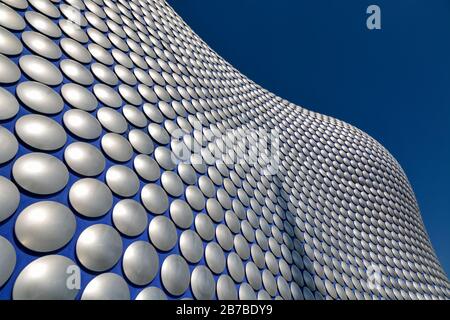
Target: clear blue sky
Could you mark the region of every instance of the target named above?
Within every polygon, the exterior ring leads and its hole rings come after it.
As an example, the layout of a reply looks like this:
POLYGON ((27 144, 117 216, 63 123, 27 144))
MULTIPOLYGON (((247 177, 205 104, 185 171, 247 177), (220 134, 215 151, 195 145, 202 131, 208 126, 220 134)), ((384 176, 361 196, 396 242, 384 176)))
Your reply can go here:
POLYGON ((397 159, 405 171, 415 191, 426 227, 438 256, 447 274, 450 274, 450 62, 450 0, 344 0, 279 0, 275 1, 255 0, 169 0, 169 2, 197 33, 218 53, 254 81, 280 96, 309 109, 341 119, 360 128, 381 142, 397 159), (369 31, 366 27, 366 9, 372 3, 381 7, 382 31, 369 31))

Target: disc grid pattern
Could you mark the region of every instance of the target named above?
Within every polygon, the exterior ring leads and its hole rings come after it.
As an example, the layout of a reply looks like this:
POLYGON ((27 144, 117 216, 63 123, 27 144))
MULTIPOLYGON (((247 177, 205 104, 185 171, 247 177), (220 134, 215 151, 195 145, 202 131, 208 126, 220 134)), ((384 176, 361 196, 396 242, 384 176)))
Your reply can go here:
POLYGON ((0 0, 0 234, 0 299, 425 299, 449 299, 450 286, 431 245, 411 187, 399 164, 382 146, 365 133, 344 122, 304 109, 272 94, 245 77, 206 45, 164 0, 0 0), (236 149, 228 149, 230 131, 242 140, 258 143, 260 131, 278 133, 277 166, 272 174, 264 170, 272 159, 264 154, 255 161, 235 160, 238 153, 248 153, 252 144, 238 144, 236 149), (81 286, 66 285, 76 266, 80 268, 81 286), (180 150, 191 152, 191 157, 178 161, 180 150))

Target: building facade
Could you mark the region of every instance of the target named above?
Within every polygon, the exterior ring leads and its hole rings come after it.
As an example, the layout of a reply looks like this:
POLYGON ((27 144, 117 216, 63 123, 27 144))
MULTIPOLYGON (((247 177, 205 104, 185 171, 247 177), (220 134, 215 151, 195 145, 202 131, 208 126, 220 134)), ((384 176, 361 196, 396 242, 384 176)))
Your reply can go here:
POLYGON ((164 0, 0 0, 0 299, 11 299, 449 299, 449 281, 441 267, 426 232, 412 188, 397 161, 376 140, 349 124, 305 109, 272 94, 245 77, 206 45, 164 0))

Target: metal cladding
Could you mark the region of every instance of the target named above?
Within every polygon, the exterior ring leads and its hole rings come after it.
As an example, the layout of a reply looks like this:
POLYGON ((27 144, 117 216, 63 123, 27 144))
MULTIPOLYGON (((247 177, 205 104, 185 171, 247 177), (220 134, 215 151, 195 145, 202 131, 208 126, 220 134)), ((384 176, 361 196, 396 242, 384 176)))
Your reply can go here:
POLYGON ((427 236, 411 186, 398 163, 382 146, 365 133, 341 121, 305 109, 283 100, 252 82, 210 49, 163 0, 0 0, 0 298, 5 299, 341 299, 450 299, 450 286, 427 236))

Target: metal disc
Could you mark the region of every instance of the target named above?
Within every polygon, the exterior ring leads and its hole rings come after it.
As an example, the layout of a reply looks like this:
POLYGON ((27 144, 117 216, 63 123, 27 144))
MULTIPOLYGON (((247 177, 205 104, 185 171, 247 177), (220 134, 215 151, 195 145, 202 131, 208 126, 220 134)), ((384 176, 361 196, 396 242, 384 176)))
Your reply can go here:
POLYGON ((149 287, 145 288, 137 295, 136 300, 167 300, 167 297, 163 290, 157 287, 149 287))
POLYGON ((215 274, 219 274, 222 273, 225 267, 225 256, 221 247, 215 242, 211 242, 206 246, 205 253, 205 259, 208 266, 215 274))
POLYGON ((94 224, 84 230, 79 237, 76 244, 76 253, 78 259, 82 265, 92 271, 101 272, 112 268, 119 260, 122 254, 122 239, 115 229, 108 225, 102 224, 94 224))
POLYGON ((92 115, 85 111, 76 109, 72 109, 65 112, 63 117, 63 121, 66 128, 73 134, 81 138, 90 140, 98 138, 101 134, 102 130, 99 122, 92 115))
POLYGON ((118 134, 114 133, 107 133, 102 137, 101 141, 101 145, 104 152, 111 158, 116 161, 121 162, 126 162, 130 160, 133 154, 133 150, 131 144, 122 136, 118 134))
POLYGON ((60 28, 50 19, 44 15, 38 12, 32 11, 25 11, 25 17, 26 21, 35 29, 40 32, 50 37, 54 38, 58 38, 62 35, 60 28))
POLYGON ((262 281, 261 274, 257 266, 251 261, 246 264, 245 269, 246 277, 249 283, 254 290, 260 290, 262 285, 262 281))
POLYGON ((0 287, 2 287, 8 280, 12 274, 16 265, 16 253, 14 248, 10 242, 4 237, 0 236, 0 287))
POLYGON ((20 67, 24 73, 34 80, 50 86, 54 86, 58 85, 62 82, 63 78, 62 74, 57 67, 47 60, 41 57, 34 55, 25 55, 27 56, 22 56, 19 60, 20 67))
POLYGON ((59 59, 62 53, 60 49, 51 39, 44 35, 40 33, 32 31, 24 31, 22 35, 21 39, 28 48, 35 53, 48 59, 59 59))
POLYGON ((158 163, 160 166, 166 170, 173 170, 175 167, 175 157, 170 150, 164 147, 160 146, 155 149, 154 153, 155 159, 158 163))
POLYGON ((69 191, 69 201, 73 208, 80 214, 87 217, 99 217, 107 213, 112 208, 113 198, 111 191, 104 183, 96 179, 90 178, 85 178, 79 180, 74 183, 69 191))
POLYGON ((201 176, 198 181, 200 190, 201 190, 206 197, 210 198, 214 197, 215 193, 215 189, 213 184, 211 180, 206 176, 201 176))
POLYGON ((83 176, 95 176, 103 172, 106 163, 105 158, 101 152, 94 146, 88 143, 82 142, 74 142, 65 148, 64 153, 64 158, 66 163, 70 169, 83 176))
POLYGON ((166 192, 173 197, 177 197, 181 196, 184 190, 184 186, 181 180, 177 174, 171 171, 165 171, 161 176, 161 183, 166 192))
POLYGON ((124 117, 120 113, 113 109, 108 107, 103 107, 97 110, 97 118, 104 128, 112 132, 120 134, 124 133, 127 129, 128 125, 124 117))
MULTIPOLYGON (((19 80, 21 73, 20 69, 18 68, 16 64, 4 55, 0 54, 0 83, 7 83, 5 84, 13 83, 19 80)), ((1 6, 0 8, 0 13, 1 11, 1 6)))
POLYGON ((136 201, 132 199, 123 199, 117 203, 114 207, 112 214, 112 219, 115 226, 121 233, 131 237, 137 236, 143 232, 147 227, 148 221, 147 213, 142 205, 136 201))
POLYGON ((217 283, 217 296, 219 300, 237 300, 238 296, 235 284, 230 276, 226 275, 221 275, 218 280, 217 283))
POLYGON ((232 277, 235 282, 239 283, 243 281, 245 274, 244 266, 243 265, 242 261, 238 255, 234 252, 232 252, 228 254, 227 261, 227 265, 230 276, 232 277))
POLYGON ((193 263, 198 263, 203 256, 203 243, 200 238, 195 231, 191 230, 185 230, 181 235, 179 240, 180 250, 182 254, 187 261, 193 263))
POLYGON ((36 259, 27 265, 20 273, 15 281, 11 296, 15 300, 73 300, 78 295, 79 288, 66 286, 72 273, 67 270, 78 270, 78 265, 68 258, 60 255, 48 255, 36 259))
POLYGON ((38 252, 50 252, 59 249, 67 244, 72 238, 75 232, 76 226, 76 220, 74 215, 70 209, 62 204, 52 201, 40 201, 26 207, 19 215, 15 223, 15 234, 19 242, 28 249, 38 252))
POLYGON ((57 93, 51 88, 42 83, 31 81, 26 81, 20 83, 16 88, 16 93, 17 95, 24 105, 31 109, 40 113, 49 114, 54 114, 58 113, 62 110, 64 105, 63 100, 58 93, 57 93))
POLYGON ((2 107, 0 110, 0 120, 7 120, 13 117, 18 113, 19 109, 19 105, 16 99, 10 92, 5 89, 0 87, 0 101, 2 101, 2 107))
MULTIPOLYGON (((6 29, 2 27, 0 27, 0 53, 7 55, 17 55, 21 53, 23 49, 23 46, 19 39, 12 33, 6 29)), ((22 40, 23 38, 23 33, 22 35, 22 40)))
POLYGON ((132 124, 137 127, 141 128, 145 127, 148 123, 148 121, 145 116, 145 115, 141 110, 134 106, 129 105, 125 105, 122 110, 123 113, 126 119, 132 124))
POLYGON ((117 109, 118 108, 122 105, 122 99, 118 93, 110 87, 104 84, 95 84, 93 88, 93 91, 98 100, 99 100, 107 106, 117 109))
POLYGON ((19 146, 18 142, 16 138, 10 131, 5 128, 1 126, 0 127, 0 139, 2 142, 2 147, 0 155, 0 164, 6 163, 7 162, 14 158, 17 153, 19 146))
POLYGON ((69 179, 69 174, 65 165, 57 158, 48 154, 35 152, 26 154, 17 159, 14 164, 12 169, 12 173, 17 184, 24 189, 30 192, 41 195, 47 195, 55 193, 63 189, 66 185, 69 179))
POLYGON ((172 254, 165 259, 162 265, 161 270, 161 277, 162 283, 167 291, 171 294, 176 296, 180 296, 186 291, 189 286, 190 280, 190 274, 188 265, 184 259, 178 255, 172 254))
POLYGON ((193 294, 197 300, 209 300, 213 299, 215 291, 215 282, 213 277, 209 269, 201 265, 194 268, 191 275, 191 286, 193 294))
POLYGON ((165 212, 169 206, 169 201, 167 195, 163 189, 159 185, 155 184, 147 184, 142 188, 141 193, 141 200, 148 211, 154 214, 161 214, 165 212))
POLYGON ((90 71, 77 61, 69 59, 65 59, 60 62, 60 66, 61 70, 67 78, 79 84, 84 86, 88 86, 93 83, 94 79, 90 71))
POLYGON ((54 120, 46 116, 35 114, 29 114, 23 116, 17 120, 15 126, 16 132, 22 141, 34 148, 41 150, 49 151, 59 149, 65 144, 67 137, 65 130, 54 120))
POLYGON ((69 57, 81 63, 86 63, 84 64, 91 62, 92 58, 92 57, 89 51, 83 45, 76 41, 72 39, 68 38, 64 38, 60 40, 60 45, 65 54, 69 57))
POLYGON ((267 270, 263 270, 262 275, 263 284, 266 291, 273 297, 276 295, 277 291, 277 285, 274 277, 270 271, 266 269, 267 270))
POLYGON ((150 283, 154 278, 159 270, 159 260, 157 252, 150 243, 143 241, 135 241, 125 251, 123 258, 123 269, 126 276, 132 283, 141 286, 150 283))
POLYGON ((189 228, 192 225, 193 221, 193 214, 191 209, 189 205, 184 201, 180 199, 176 199, 171 202, 170 207, 170 214, 171 218, 176 225, 180 228, 185 229, 189 228))
POLYGON ((190 164, 180 163, 178 166, 178 173, 182 180, 187 184, 192 185, 196 183, 197 179, 197 177, 195 171, 190 164))
POLYGON ((7 219, 15 212, 19 205, 20 201, 20 194, 15 184, 8 179, 0 175, 0 222, 1 222, 7 219))
POLYGON ((164 216, 156 216, 150 222, 148 231, 150 240, 155 246, 157 248, 162 251, 168 251, 172 249, 176 245, 178 238, 175 226, 171 220, 164 216))
POLYGON ((0 15, 2 18, 2 20, 0 24, 6 28, 10 29, 14 31, 19 31, 24 29, 25 27, 25 22, 21 16, 14 10, 8 6, 2 3, 1 5, 0 3, 0 15))
POLYGON ((143 131, 138 129, 133 129, 129 131, 128 135, 128 139, 131 144, 135 150, 139 153, 144 154, 150 154, 154 151, 154 146, 152 141, 148 135, 143 131))
POLYGON ((257 298, 255 291, 252 288, 248 283, 242 283, 239 288, 239 300, 256 300, 257 298))
POLYGON ((120 196, 125 197, 130 197, 136 194, 139 190, 139 180, 137 176, 134 171, 127 167, 122 165, 116 165, 112 166, 107 170, 105 179, 107 184, 112 191, 120 196))
POLYGON ((140 154, 135 157, 133 162, 135 171, 139 174, 140 177, 146 180, 151 181, 156 181, 160 176, 160 169, 157 162, 152 158, 147 155, 141 154, 140 154))
POLYGON ((233 237, 228 227, 222 224, 218 224, 216 228, 216 238, 218 242, 223 249, 227 251, 231 250, 233 246, 233 237))
MULTIPOLYGON (((100 63, 93 63, 91 66, 91 70, 95 77, 106 84, 107 85, 115 86, 118 82, 118 79, 115 73, 111 69, 104 65, 100 63)), ((96 91, 102 96, 107 96, 103 93, 109 87, 99 87, 101 88, 96 91)), ((117 102, 119 97, 116 97, 117 102)), ((111 104, 114 101, 110 101, 111 104)), ((104 104, 108 105, 110 104, 106 103, 104 104)), ((117 107, 117 104, 114 105, 117 107)))
POLYGON ((120 276, 114 273, 104 273, 97 276, 90 281, 85 288, 81 297, 81 300, 130 300, 130 295, 128 285, 124 279, 120 276))
POLYGON ((201 191, 195 186, 188 186, 185 190, 185 195, 186 199, 189 204, 193 209, 198 211, 202 210, 205 206, 205 199, 201 191))

